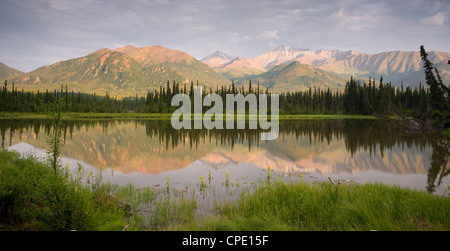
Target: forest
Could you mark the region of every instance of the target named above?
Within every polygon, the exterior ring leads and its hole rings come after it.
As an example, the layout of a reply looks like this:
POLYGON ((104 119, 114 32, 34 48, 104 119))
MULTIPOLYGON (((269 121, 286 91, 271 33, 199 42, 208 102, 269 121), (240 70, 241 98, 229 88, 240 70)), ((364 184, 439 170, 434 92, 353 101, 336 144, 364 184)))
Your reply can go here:
MULTIPOLYGON (((344 90, 335 90, 315 88, 310 88, 306 91, 301 91, 280 93, 279 98, 280 114, 356 114, 371 115, 375 114, 390 115, 400 110, 412 116, 426 108, 430 94, 429 90, 421 85, 415 88, 407 87, 395 87, 390 83, 383 83, 382 76, 378 82, 369 78, 368 84, 352 77, 346 82, 344 90)), ((68 91, 67 86, 61 86, 60 90, 40 92, 20 91, 15 88, 13 82, 9 88, 6 79, 0 93, 0 111, 7 112, 42 112, 45 105, 53 102, 61 97, 65 102, 67 112, 120 113, 132 112, 141 113, 170 113, 178 108, 170 105, 173 96, 179 93, 183 93, 193 98, 194 90, 193 81, 189 86, 169 81, 157 91, 150 91, 144 96, 138 96, 121 99, 107 95, 90 94, 68 91)), ((271 93, 264 87, 257 86, 253 87, 250 80, 248 86, 238 86, 232 82, 229 87, 203 88, 203 95, 214 93, 222 96, 225 101, 225 94, 241 94, 246 95, 250 93, 256 94, 257 99, 259 94, 268 94, 269 99, 271 93)))

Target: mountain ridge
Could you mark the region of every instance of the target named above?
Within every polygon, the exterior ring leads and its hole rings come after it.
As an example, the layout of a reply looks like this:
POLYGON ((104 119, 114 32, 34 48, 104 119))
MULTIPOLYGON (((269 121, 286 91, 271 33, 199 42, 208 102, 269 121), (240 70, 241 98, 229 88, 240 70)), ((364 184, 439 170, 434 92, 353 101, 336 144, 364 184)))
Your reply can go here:
POLYGON ((23 74, 23 72, 19 70, 13 68, 4 64, 5 63, 0 62, 0 79, 6 79, 12 77, 19 76, 17 75, 23 74))
POLYGON ((233 60, 237 58, 238 57, 233 57, 223 52, 216 50, 213 54, 206 56, 199 60, 205 63, 212 68, 219 67, 224 64, 233 60))
MULTIPOLYGON (((245 81, 249 79, 259 78, 259 75, 264 73, 281 64, 287 64, 295 61, 313 66, 321 70, 340 75, 346 78, 353 76, 362 79, 383 77, 387 82, 392 81, 394 85, 399 85, 403 81, 406 85, 415 86, 425 82, 425 77, 421 65, 420 53, 413 51, 389 51, 373 54, 357 52, 352 50, 344 51, 340 50, 318 49, 320 50, 301 49, 290 46, 281 46, 273 50, 264 53, 258 56, 248 59, 237 57, 239 60, 230 61, 222 66, 213 69, 232 80, 245 81), (246 69, 246 72, 257 72, 257 74, 244 74, 238 69, 246 69)), ((450 56, 450 52, 431 51, 429 54, 430 59, 440 71, 445 83, 450 81, 450 73, 447 69, 446 63, 450 56)))
MULTIPOLYGON (((280 92, 292 90, 300 90, 304 91, 311 87, 338 89, 343 88, 345 83, 346 79, 336 74, 326 72, 310 65, 295 61, 279 65, 278 65, 266 72, 256 76, 251 79, 259 83, 274 92, 280 92)), ((245 77, 242 81, 248 81, 245 77)))
MULTIPOLYGON (((201 85, 213 88, 224 85, 228 85, 233 81, 239 85, 245 85, 251 80, 257 82, 275 92, 279 92, 303 90, 311 86, 338 88, 343 88, 346 80, 351 76, 363 80, 370 78, 376 79, 382 76, 385 82, 390 82, 394 85, 416 86, 425 82, 425 75, 423 71, 419 52, 411 51, 389 51, 372 54, 352 51, 321 49, 317 50, 296 48, 291 46, 281 46, 252 58, 247 59, 239 56, 231 56, 219 50, 198 60, 186 52, 166 48, 160 45, 137 47, 129 45, 115 49, 103 48, 77 58, 61 61, 51 65, 42 66, 28 73, 19 71, 0 63, 0 76, 15 84, 16 88, 34 91, 41 91, 59 89, 61 85, 67 85, 70 90, 89 93, 106 93, 124 96, 144 95, 149 91, 157 90, 168 81, 183 84, 199 81, 201 85)), ((450 52, 429 51, 429 58, 440 72, 444 83, 450 83, 450 73, 447 62, 450 57, 450 52)))
POLYGON ((230 81, 206 65, 185 52, 169 49, 159 45, 154 46, 138 47, 130 45, 112 50, 107 48, 100 49, 82 57, 61 61, 54 64, 41 67, 31 72, 21 74, 12 78, 17 87, 29 90, 42 90, 59 88, 62 84, 67 85, 69 89, 73 89, 77 91, 90 93, 94 92, 101 93, 117 94, 121 96, 133 96, 137 93, 142 95, 150 91, 157 90, 168 81, 175 81, 182 84, 199 81, 202 85, 213 87, 229 84, 230 81))

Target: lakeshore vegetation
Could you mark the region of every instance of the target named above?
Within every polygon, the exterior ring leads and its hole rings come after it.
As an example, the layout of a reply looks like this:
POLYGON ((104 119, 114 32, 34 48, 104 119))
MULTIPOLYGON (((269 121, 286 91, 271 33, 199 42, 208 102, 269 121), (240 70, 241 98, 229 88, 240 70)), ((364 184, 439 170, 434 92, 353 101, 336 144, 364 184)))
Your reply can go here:
MULTIPOLYGON (((1 150, 0 155, 0 230, 107 230, 111 231, 134 230, 201 230, 212 231, 221 230, 244 231, 265 230, 283 231, 294 230, 410 230, 416 231, 429 230, 450 230, 450 198, 447 194, 437 195, 405 188, 380 184, 333 184, 321 182, 314 183, 304 182, 300 176, 298 181, 286 183, 271 178, 268 172, 268 180, 258 185, 254 191, 242 193, 237 200, 216 205, 211 215, 198 215, 196 201, 188 196, 170 196, 168 179, 167 191, 148 188, 138 188, 131 184, 124 186, 113 185, 102 181, 101 173, 87 174, 79 170, 73 174, 62 168, 57 172, 58 178, 56 183, 51 166, 38 160, 32 156, 21 158, 18 153, 1 150)), ((207 186, 206 182, 202 181, 201 189, 207 186)))

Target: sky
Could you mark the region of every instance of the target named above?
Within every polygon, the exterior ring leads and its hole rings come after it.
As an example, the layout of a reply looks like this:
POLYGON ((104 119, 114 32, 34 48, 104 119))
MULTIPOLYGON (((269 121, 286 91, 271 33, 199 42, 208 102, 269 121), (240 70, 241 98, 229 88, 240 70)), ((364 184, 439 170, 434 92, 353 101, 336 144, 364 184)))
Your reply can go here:
POLYGON ((368 53, 377 53, 396 50, 418 51, 421 44, 428 51, 450 51, 450 0, 278 0, 274 1, 264 0, 200 0, 196 1, 182 0, 76 0, 0 0, 0 62, 22 71, 28 72, 42 66, 73 58, 81 57, 101 48, 115 49, 129 44, 134 46, 161 45, 167 48, 184 51, 199 59, 218 50, 233 56, 252 58, 283 45, 306 49, 326 49, 351 50, 368 53))

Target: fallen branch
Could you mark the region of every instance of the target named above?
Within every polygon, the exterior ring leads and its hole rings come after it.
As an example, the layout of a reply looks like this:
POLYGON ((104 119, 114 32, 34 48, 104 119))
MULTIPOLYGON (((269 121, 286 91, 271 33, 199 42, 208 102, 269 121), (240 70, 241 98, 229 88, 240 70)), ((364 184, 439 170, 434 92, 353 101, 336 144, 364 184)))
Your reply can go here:
POLYGON ((328 178, 330 182, 330 183, 334 185, 335 184, 333 180, 332 181, 331 177, 328 177, 328 178))

